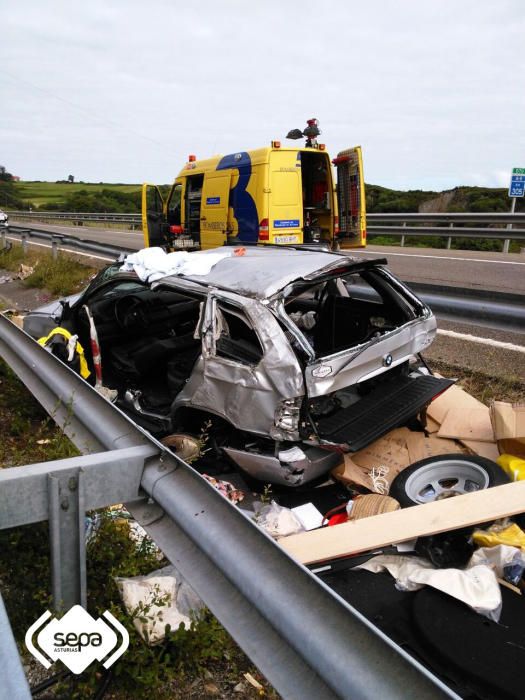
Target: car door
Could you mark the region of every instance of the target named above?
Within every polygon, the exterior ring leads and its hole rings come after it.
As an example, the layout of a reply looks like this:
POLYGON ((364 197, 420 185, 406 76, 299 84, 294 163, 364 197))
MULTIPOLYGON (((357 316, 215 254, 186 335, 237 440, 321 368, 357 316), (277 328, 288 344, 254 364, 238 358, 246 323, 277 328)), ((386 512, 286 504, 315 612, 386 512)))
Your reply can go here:
POLYGON ((304 386, 301 368, 284 334, 272 313, 258 301, 214 289, 209 295, 201 315, 199 328, 202 344, 202 356, 199 360, 186 387, 177 397, 174 408, 185 405, 216 413, 238 428, 246 431, 269 435, 275 432, 275 413, 282 401, 304 395, 304 386))
POLYGON ((142 187, 142 219, 144 242, 145 247, 152 247, 157 246, 161 247, 166 246, 167 242, 165 234, 167 223, 164 211, 164 201, 159 189, 157 186, 146 183, 142 187))
POLYGON ((362 153, 360 145, 340 152, 333 161, 337 172, 337 195, 339 226, 339 232, 337 240, 342 249, 366 246, 366 208, 364 178, 363 173, 362 153))

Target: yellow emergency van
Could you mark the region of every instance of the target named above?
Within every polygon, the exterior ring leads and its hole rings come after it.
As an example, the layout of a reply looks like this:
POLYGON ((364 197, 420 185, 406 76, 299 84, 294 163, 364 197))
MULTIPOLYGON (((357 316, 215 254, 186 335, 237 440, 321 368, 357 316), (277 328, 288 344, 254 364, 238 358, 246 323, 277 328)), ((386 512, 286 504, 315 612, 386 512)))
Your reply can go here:
POLYGON ((280 142, 274 141, 267 147, 199 160, 190 156, 164 201, 159 188, 145 183, 142 194, 142 215, 145 246, 161 246, 167 249, 207 249, 224 245, 285 244, 295 245, 327 243, 334 249, 366 246, 366 218, 362 155, 360 146, 342 152, 331 162, 323 144, 318 144, 312 130, 319 132, 316 120, 310 120, 304 132, 297 130, 288 134, 307 135, 306 147, 282 147, 280 142), (332 163, 337 171, 337 182, 333 178, 332 163))

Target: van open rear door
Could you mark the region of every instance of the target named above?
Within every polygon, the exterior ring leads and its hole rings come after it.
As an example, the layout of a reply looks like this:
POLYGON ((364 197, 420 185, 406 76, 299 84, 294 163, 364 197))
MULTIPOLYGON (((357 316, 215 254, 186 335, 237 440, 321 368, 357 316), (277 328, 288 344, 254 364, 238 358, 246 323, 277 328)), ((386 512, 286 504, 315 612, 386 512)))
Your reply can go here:
POLYGON ((212 248, 224 245, 227 241, 228 233, 233 233, 229 228, 228 218, 230 187, 232 174, 231 170, 206 172, 203 185, 200 215, 200 241, 202 249, 212 248))
POLYGON ((357 146, 346 150, 339 153, 333 162, 337 170, 337 193, 339 224, 339 234, 335 239, 342 249, 358 247, 364 247, 366 243, 366 206, 361 147, 357 146))
POLYGON ((164 212, 164 204, 162 196, 158 187, 150 184, 143 184, 142 189, 142 219, 144 242, 144 247, 165 247, 168 243, 166 236, 167 224, 164 212))

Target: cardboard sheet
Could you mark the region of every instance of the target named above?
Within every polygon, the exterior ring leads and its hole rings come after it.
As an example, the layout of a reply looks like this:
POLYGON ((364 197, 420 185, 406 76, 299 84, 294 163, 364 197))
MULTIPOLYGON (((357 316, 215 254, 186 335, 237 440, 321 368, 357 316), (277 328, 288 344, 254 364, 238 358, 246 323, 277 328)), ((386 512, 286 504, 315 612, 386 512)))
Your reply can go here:
POLYGON ((461 405, 449 408, 437 434, 440 437, 473 440, 473 441, 494 442, 494 435, 490 419, 490 413, 488 407, 484 406, 474 408, 467 405, 461 405))
POLYGON ((435 400, 431 402, 427 410, 427 416, 431 418, 438 423, 442 424, 447 413, 452 408, 459 408, 463 409, 470 408, 483 408, 485 405, 456 385, 453 385, 435 400))
POLYGON ((441 438, 433 435, 426 437, 422 432, 411 432, 407 437, 407 446, 410 460, 410 464, 423 459, 443 454, 454 454, 461 453, 465 451, 464 447, 454 440, 441 438))
POLYGON ((494 401, 490 410, 490 416, 500 454, 510 454, 521 458, 525 458, 525 403, 510 403, 499 401, 494 401))
POLYGON ((485 442, 466 440, 461 440, 461 443, 468 449, 470 453, 495 461, 499 458, 499 451, 495 442, 485 442))

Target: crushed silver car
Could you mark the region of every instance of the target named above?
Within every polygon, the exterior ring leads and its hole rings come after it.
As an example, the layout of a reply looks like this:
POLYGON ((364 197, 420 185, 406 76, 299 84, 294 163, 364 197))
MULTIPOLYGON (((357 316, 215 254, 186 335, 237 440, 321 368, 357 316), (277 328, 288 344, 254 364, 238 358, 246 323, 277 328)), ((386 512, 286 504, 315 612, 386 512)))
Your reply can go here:
POLYGON ((38 338, 59 325, 73 335, 61 357, 72 363, 77 335, 93 380, 111 390, 116 403, 139 424, 160 438, 176 433, 200 436, 205 425, 207 448, 259 481, 295 486, 314 480, 339 463, 341 453, 360 449, 393 428, 407 423, 453 382, 432 376, 418 355, 432 342, 437 324, 431 310, 385 268, 386 260, 364 260, 327 252, 263 246, 243 249, 238 257, 230 247, 196 253, 174 253, 198 262, 195 273, 191 265, 181 274, 140 274, 155 282, 141 280, 130 262, 113 264, 100 273, 80 296, 26 316, 25 331, 38 338))
POLYGON ((7 213, 6 213, 2 210, 0 210, 0 227, 4 228, 8 228, 9 224, 9 218, 7 213))

